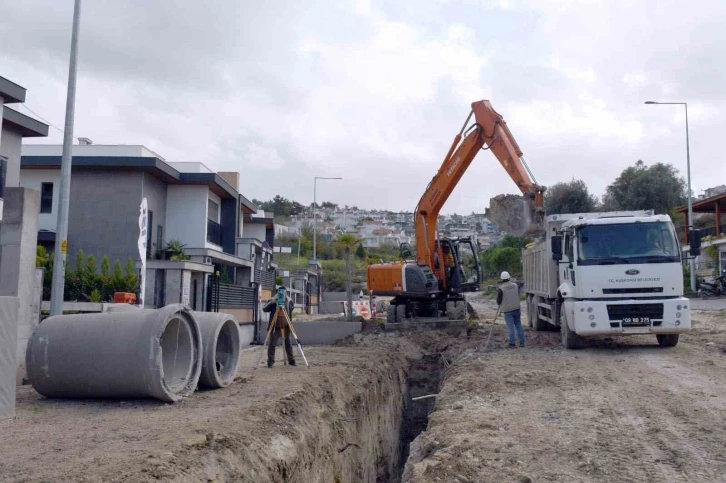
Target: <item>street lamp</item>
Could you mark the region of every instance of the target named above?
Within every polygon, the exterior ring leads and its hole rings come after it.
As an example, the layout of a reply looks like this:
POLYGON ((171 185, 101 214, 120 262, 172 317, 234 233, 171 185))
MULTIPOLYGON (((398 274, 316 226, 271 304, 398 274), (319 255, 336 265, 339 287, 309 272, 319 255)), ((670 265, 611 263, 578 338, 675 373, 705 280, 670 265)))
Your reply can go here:
MULTIPOLYGON (((687 152, 687 173, 688 195, 687 203, 688 213, 688 224, 687 228, 689 235, 689 243, 693 241, 690 238, 690 234, 693 227, 692 197, 691 184, 690 161, 689 136, 687 102, 667 102, 645 101, 645 105, 683 105, 685 109, 686 144, 687 152)), ((695 262, 692 256, 689 263, 690 271, 691 292, 696 292, 696 285, 695 262)))
POLYGON ((73 136, 76 90, 77 66, 80 16, 81 10, 81 0, 75 0, 71 38, 69 69, 66 103, 66 109, 59 189, 59 196, 56 235, 56 243, 54 253, 54 260, 51 288, 51 298, 50 315, 62 315, 63 309, 65 278, 65 273, 70 191, 71 177, 73 136))
POLYGON ((339 180, 344 179, 341 177, 314 177, 314 192, 313 215, 313 261, 317 262, 316 237, 317 232, 316 213, 316 187, 318 179, 329 180, 339 180))

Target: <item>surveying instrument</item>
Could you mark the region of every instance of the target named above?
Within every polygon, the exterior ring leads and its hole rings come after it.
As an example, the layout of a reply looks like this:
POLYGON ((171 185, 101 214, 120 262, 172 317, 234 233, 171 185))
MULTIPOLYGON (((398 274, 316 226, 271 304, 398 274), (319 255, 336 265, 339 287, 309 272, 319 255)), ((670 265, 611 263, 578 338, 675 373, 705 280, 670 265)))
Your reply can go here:
MULTIPOLYGON (((282 316, 287 323, 287 327, 280 327, 280 337, 283 341, 284 346, 285 334, 285 330, 290 330, 290 332, 294 338, 302 356, 306 366, 309 367, 309 365, 305 355, 300 341, 296 334, 290 317, 287 309, 285 289, 284 287, 277 288, 276 297, 276 308, 271 321, 270 321, 265 340, 263 344, 263 348, 260 353, 255 369, 259 367, 261 360, 273 331, 276 327, 278 319, 282 316)), ((284 364, 287 364, 287 359, 284 359, 284 364)))

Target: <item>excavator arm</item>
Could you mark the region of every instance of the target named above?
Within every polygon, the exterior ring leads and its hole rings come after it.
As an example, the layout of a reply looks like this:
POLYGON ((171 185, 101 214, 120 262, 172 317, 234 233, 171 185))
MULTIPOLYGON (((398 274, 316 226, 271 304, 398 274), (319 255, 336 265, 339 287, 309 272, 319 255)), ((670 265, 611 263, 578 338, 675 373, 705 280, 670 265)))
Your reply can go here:
POLYGON ((417 262, 421 264, 425 264, 433 269, 438 214, 480 149, 491 150, 523 194, 528 198, 537 223, 541 223, 544 213, 544 187, 538 185, 529 171, 523 158, 523 154, 508 128, 502 116, 495 111, 488 100, 483 100, 472 103, 472 109, 460 132, 455 138, 440 168, 429 184, 418 204, 415 213, 417 262), (475 123, 468 129, 466 128, 473 115, 475 123))

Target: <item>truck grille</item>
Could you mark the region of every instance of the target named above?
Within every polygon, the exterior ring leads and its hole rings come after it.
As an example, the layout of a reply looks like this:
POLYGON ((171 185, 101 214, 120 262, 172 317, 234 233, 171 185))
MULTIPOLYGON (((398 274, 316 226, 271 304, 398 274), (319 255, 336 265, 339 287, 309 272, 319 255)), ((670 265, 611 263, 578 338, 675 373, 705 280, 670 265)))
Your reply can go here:
POLYGON ((619 321, 624 318, 641 317, 646 317, 651 319, 662 320, 664 311, 663 304, 620 304, 616 305, 607 305, 607 308, 609 319, 619 321))
POLYGON ((629 294, 660 293, 664 292, 662 287, 645 287, 643 288, 621 288, 607 289, 603 289, 603 294, 629 294))

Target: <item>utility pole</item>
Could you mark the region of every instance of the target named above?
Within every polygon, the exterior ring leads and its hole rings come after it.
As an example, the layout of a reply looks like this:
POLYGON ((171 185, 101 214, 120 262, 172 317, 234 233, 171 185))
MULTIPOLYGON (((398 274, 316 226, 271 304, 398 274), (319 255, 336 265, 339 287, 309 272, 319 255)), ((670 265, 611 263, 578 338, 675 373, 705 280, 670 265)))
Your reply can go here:
POLYGON ((68 221, 72 157, 73 132, 75 104, 79 25, 80 21, 81 0, 75 0, 72 31, 65 122, 59 195, 59 208, 56 233, 56 240, 52 280, 51 301, 50 315, 61 315, 63 309, 67 244, 68 221))
MULTIPOLYGON (((694 223, 692 207, 691 173, 690 166, 689 130, 688 123, 687 102, 666 102, 646 101, 645 104, 650 105, 683 105, 685 109, 686 146, 687 150, 687 187, 688 191, 687 196, 688 220, 687 229, 689 236, 689 243, 691 243, 690 237, 694 227, 694 223)), ((696 292, 696 274, 694 257, 689 258, 689 265, 691 289, 692 292, 696 292)))

